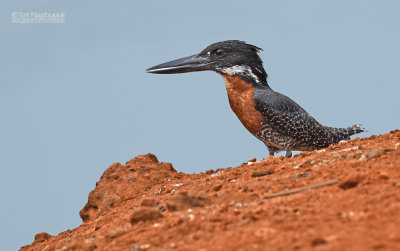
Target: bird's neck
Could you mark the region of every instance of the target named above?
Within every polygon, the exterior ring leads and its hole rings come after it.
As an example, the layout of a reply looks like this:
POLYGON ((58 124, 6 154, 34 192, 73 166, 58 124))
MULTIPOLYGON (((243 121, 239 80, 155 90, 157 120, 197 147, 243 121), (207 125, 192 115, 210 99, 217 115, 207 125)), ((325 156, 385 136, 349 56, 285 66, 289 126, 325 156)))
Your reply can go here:
POLYGON ((245 82, 251 84, 256 88, 257 87, 266 87, 270 88, 267 82, 267 74, 262 66, 260 67, 252 67, 245 65, 236 65, 234 66, 233 66, 221 69, 218 69, 218 73, 219 73, 226 79, 227 76, 232 77, 237 77, 244 81, 245 82))

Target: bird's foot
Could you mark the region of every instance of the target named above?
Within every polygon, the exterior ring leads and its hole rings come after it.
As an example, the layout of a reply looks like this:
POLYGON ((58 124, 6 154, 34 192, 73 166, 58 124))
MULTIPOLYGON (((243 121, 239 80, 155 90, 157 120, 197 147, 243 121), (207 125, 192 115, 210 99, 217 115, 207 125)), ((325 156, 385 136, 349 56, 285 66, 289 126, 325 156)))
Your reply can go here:
POLYGON ((269 156, 274 156, 275 153, 279 151, 279 149, 275 147, 271 146, 269 146, 267 145, 268 150, 269 152, 269 156))

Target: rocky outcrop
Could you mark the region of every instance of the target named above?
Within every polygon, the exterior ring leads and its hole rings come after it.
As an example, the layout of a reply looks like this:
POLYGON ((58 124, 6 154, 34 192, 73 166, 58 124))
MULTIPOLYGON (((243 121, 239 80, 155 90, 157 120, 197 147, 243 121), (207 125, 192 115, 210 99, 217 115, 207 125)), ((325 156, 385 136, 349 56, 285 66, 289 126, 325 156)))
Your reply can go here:
POLYGON ((319 151, 304 152, 291 158, 271 157, 258 161, 253 159, 235 168, 223 168, 190 175, 176 172, 170 163, 160 163, 153 154, 140 155, 124 164, 116 163, 107 168, 94 189, 89 195, 87 203, 80 212, 83 224, 72 230, 68 230, 55 236, 45 233, 36 234, 33 244, 20 248, 23 250, 215 250, 400 250, 400 141, 400 130, 386 134, 343 142, 319 151))

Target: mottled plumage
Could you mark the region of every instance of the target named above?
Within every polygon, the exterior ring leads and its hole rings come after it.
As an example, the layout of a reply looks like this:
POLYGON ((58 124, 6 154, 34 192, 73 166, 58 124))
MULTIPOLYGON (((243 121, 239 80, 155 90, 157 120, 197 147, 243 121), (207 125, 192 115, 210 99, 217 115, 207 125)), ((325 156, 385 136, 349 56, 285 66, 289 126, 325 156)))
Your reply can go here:
POLYGON ((256 87, 254 98, 256 103, 257 110, 262 112, 264 119, 262 129, 255 136, 265 143, 272 154, 277 151, 282 150, 290 151, 293 150, 306 151, 320 149, 336 143, 342 140, 347 140, 352 135, 363 131, 358 124, 348 128, 335 128, 323 126, 311 116, 301 107, 291 99, 281 94, 274 91, 268 87, 256 87))
POLYGON ((229 40, 210 45, 199 54, 158 65, 146 70, 151 73, 177 73, 210 70, 217 72, 224 77, 230 105, 232 109, 246 128, 267 146, 270 155, 285 149, 287 157, 291 156, 291 150, 307 151, 320 149, 347 139, 352 135, 363 131, 359 125, 346 128, 334 128, 321 125, 301 107, 288 97, 272 90, 267 83, 267 74, 264 69, 262 61, 258 54, 261 49, 238 40, 229 40))

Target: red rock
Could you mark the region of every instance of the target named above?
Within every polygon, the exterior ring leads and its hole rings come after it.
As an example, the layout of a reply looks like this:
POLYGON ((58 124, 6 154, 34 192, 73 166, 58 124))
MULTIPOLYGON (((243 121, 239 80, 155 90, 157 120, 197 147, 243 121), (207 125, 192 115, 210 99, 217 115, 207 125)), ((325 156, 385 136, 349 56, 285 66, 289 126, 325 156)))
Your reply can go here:
MULTIPOLYGON (((80 213, 84 223, 76 228, 53 236, 43 233, 38 234, 32 244, 21 248, 22 251, 31 250, 172 250, 361 250, 400 250, 400 192, 400 152, 395 146, 400 140, 400 130, 395 130, 390 133, 341 143, 329 147, 323 151, 306 152, 292 158, 270 158, 248 165, 196 174, 177 173, 171 164, 159 162, 157 158, 151 154, 137 156, 124 165, 116 163, 107 168, 94 189, 89 195, 87 203, 80 213), (331 180, 339 180, 338 184, 304 191, 282 197, 263 199, 266 194, 277 193, 325 182, 331 180), (273 169, 273 174, 254 179, 252 173, 273 169), (298 173, 313 173, 306 178, 292 179, 298 173), (362 151, 362 159, 355 156, 347 158, 348 154, 358 154, 356 149, 362 151), (163 214, 160 209, 165 206, 169 208, 163 214), (394 149, 390 151, 373 151, 377 149, 394 149), (371 152, 371 158, 366 158, 371 152)), ((205 165, 204 170, 210 169, 205 165)))

